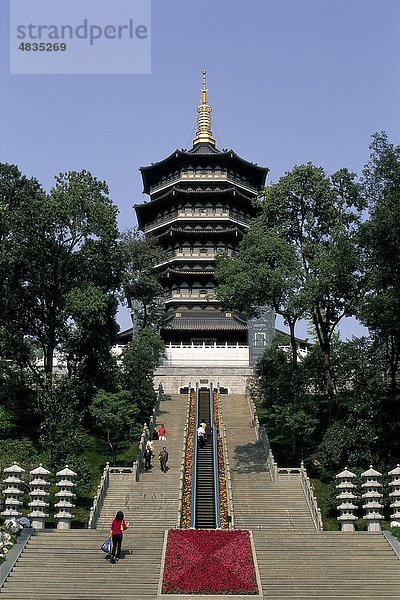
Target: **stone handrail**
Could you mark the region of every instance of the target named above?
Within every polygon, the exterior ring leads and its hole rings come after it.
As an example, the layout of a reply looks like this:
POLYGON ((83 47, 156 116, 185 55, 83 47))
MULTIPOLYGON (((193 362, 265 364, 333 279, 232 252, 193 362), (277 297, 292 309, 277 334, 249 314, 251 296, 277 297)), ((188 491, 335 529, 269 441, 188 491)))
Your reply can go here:
POLYGON ((2 564, 0 568, 0 588, 2 587, 9 575, 12 571, 15 565, 34 532, 34 528, 24 528, 20 533, 15 544, 11 548, 8 553, 6 560, 2 564))
POLYGON ((185 472, 185 464, 186 448, 187 440, 189 425, 190 405, 191 397, 191 384, 189 383, 188 399, 184 431, 182 446, 181 455, 180 475, 179 486, 178 511, 177 518, 177 528, 180 528, 181 524, 182 510, 184 478, 185 472))
POLYGON ((225 467, 225 474, 227 490, 228 511, 229 521, 229 528, 232 529, 234 528, 234 516, 233 497, 231 479, 230 468, 230 464, 227 445, 226 433, 226 429, 223 421, 221 400, 220 399, 219 388, 218 390, 218 407, 219 421, 220 431, 222 439, 223 455, 225 467))
POLYGON ((141 473, 143 471, 144 459, 144 454, 146 446, 148 440, 152 438, 154 430, 156 427, 157 416, 159 412, 160 403, 164 396, 162 385, 160 382, 157 392, 157 401, 149 421, 149 426, 145 422, 139 443, 136 459, 133 463, 132 470, 133 477, 132 478, 133 482, 139 482, 141 473))
POLYGON ((318 507, 316 498, 314 494, 314 490, 307 473, 302 460, 300 468, 294 468, 290 467, 284 468, 278 468, 271 451, 270 444, 265 428, 259 424, 259 420, 257 414, 255 405, 249 393, 247 393, 249 408, 252 419, 252 426, 254 427, 257 441, 259 441, 267 455, 267 463, 272 481, 277 482, 279 475, 299 475, 302 489, 306 499, 316 530, 323 531, 323 523, 320 509, 318 507))
POLYGON ((323 531, 323 523, 322 518, 321 511, 318 507, 316 498, 314 494, 314 488, 310 481, 308 476, 302 460, 300 470, 300 479, 302 488, 310 511, 315 527, 317 531, 323 531))
POLYGON ((94 497, 93 504, 90 510, 88 525, 88 529, 95 529, 102 509, 105 496, 106 496, 109 485, 110 467, 109 463, 107 462, 100 480, 97 490, 96 494, 94 497))
POLYGON ((248 400, 249 408, 252 420, 252 427, 254 428, 257 441, 260 443, 266 455, 267 464, 272 482, 276 482, 278 479, 278 468, 271 450, 270 443, 266 432, 265 427, 260 425, 254 402, 248 392, 246 395, 248 400))

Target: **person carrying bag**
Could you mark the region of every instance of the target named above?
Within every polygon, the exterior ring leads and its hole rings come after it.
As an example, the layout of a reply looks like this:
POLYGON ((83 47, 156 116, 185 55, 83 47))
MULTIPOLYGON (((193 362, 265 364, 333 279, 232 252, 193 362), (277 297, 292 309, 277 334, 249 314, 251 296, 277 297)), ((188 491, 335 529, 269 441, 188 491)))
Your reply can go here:
POLYGON ((110 537, 112 541, 111 562, 114 563, 120 559, 121 553, 121 549, 123 536, 123 532, 128 528, 129 524, 125 522, 124 518, 124 514, 122 511, 118 511, 115 517, 112 522, 110 532, 110 537))

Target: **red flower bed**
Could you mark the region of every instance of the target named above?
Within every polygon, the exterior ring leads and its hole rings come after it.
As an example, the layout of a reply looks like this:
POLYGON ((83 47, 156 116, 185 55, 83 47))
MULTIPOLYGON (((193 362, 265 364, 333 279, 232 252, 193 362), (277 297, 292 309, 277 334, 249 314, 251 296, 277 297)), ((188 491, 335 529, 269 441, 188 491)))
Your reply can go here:
POLYGON ((214 390, 213 394, 214 404, 214 422, 217 429, 217 443, 218 465, 219 492, 220 508, 220 523, 222 529, 229 529, 228 512, 227 485, 226 479, 224 457, 223 452, 223 444, 220 427, 219 418, 219 399, 217 390, 214 390))
POLYGON ((168 594, 258 594, 258 589, 249 531, 238 530, 176 530, 168 531, 168 536, 163 577, 162 593, 168 594))
POLYGON ((189 416, 187 438, 186 444, 185 461, 183 482, 182 501, 181 526, 183 528, 189 528, 191 519, 191 492, 192 480, 193 458, 194 427, 195 417, 195 391, 191 390, 190 395, 189 416))

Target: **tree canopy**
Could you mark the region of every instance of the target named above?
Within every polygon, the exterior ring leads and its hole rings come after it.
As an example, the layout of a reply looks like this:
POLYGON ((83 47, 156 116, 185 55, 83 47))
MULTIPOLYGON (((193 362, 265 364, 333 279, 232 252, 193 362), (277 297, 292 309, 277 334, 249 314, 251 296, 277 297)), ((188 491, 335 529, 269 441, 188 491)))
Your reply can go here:
POLYGON ((5 338, 3 345, 9 356, 22 367, 28 367, 40 385, 53 374, 55 350, 66 352, 71 366, 81 363, 84 355, 88 365, 87 374, 97 369, 102 357, 102 348, 111 348, 116 332, 115 316, 117 307, 116 294, 119 285, 118 232, 116 222, 117 209, 109 199, 107 186, 85 171, 65 173, 58 176, 54 187, 47 195, 35 180, 28 180, 14 167, 3 164, 0 169, 1 227, 0 263, 2 272, 0 324, 5 338), (43 357, 43 371, 39 365, 39 356, 43 357))

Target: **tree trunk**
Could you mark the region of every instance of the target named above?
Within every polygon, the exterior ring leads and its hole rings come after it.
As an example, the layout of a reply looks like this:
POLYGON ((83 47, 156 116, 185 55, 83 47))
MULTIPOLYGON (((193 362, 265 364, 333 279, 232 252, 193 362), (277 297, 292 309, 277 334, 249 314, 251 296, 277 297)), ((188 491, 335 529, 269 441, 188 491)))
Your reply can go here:
POLYGON ((333 420, 335 412, 335 388, 332 374, 331 355, 331 346, 329 338, 327 326, 320 314, 316 311, 313 315, 313 320, 319 343, 323 358, 323 363, 325 383, 328 400, 328 414, 329 422, 333 420))
POLYGON ((388 341, 388 350, 390 366, 390 391, 393 402, 396 399, 398 390, 397 381, 397 376, 399 361, 399 350, 396 346, 396 342, 393 335, 388 341))
POLYGON ((44 369, 46 377, 47 378, 51 381, 52 376, 53 372, 54 358, 54 353, 55 343, 53 342, 49 342, 45 351, 44 358, 44 369))
POLYGON ((294 369, 296 369, 298 360, 297 349, 297 344, 295 336, 295 328, 297 320, 296 318, 288 317, 286 317, 287 322, 289 327, 290 335, 290 339, 292 354, 292 365, 294 369))
POLYGON ((111 433, 107 432, 107 438, 108 444, 111 450, 113 459, 113 466, 115 466, 116 462, 116 449, 112 443, 111 441, 110 434, 111 433))

